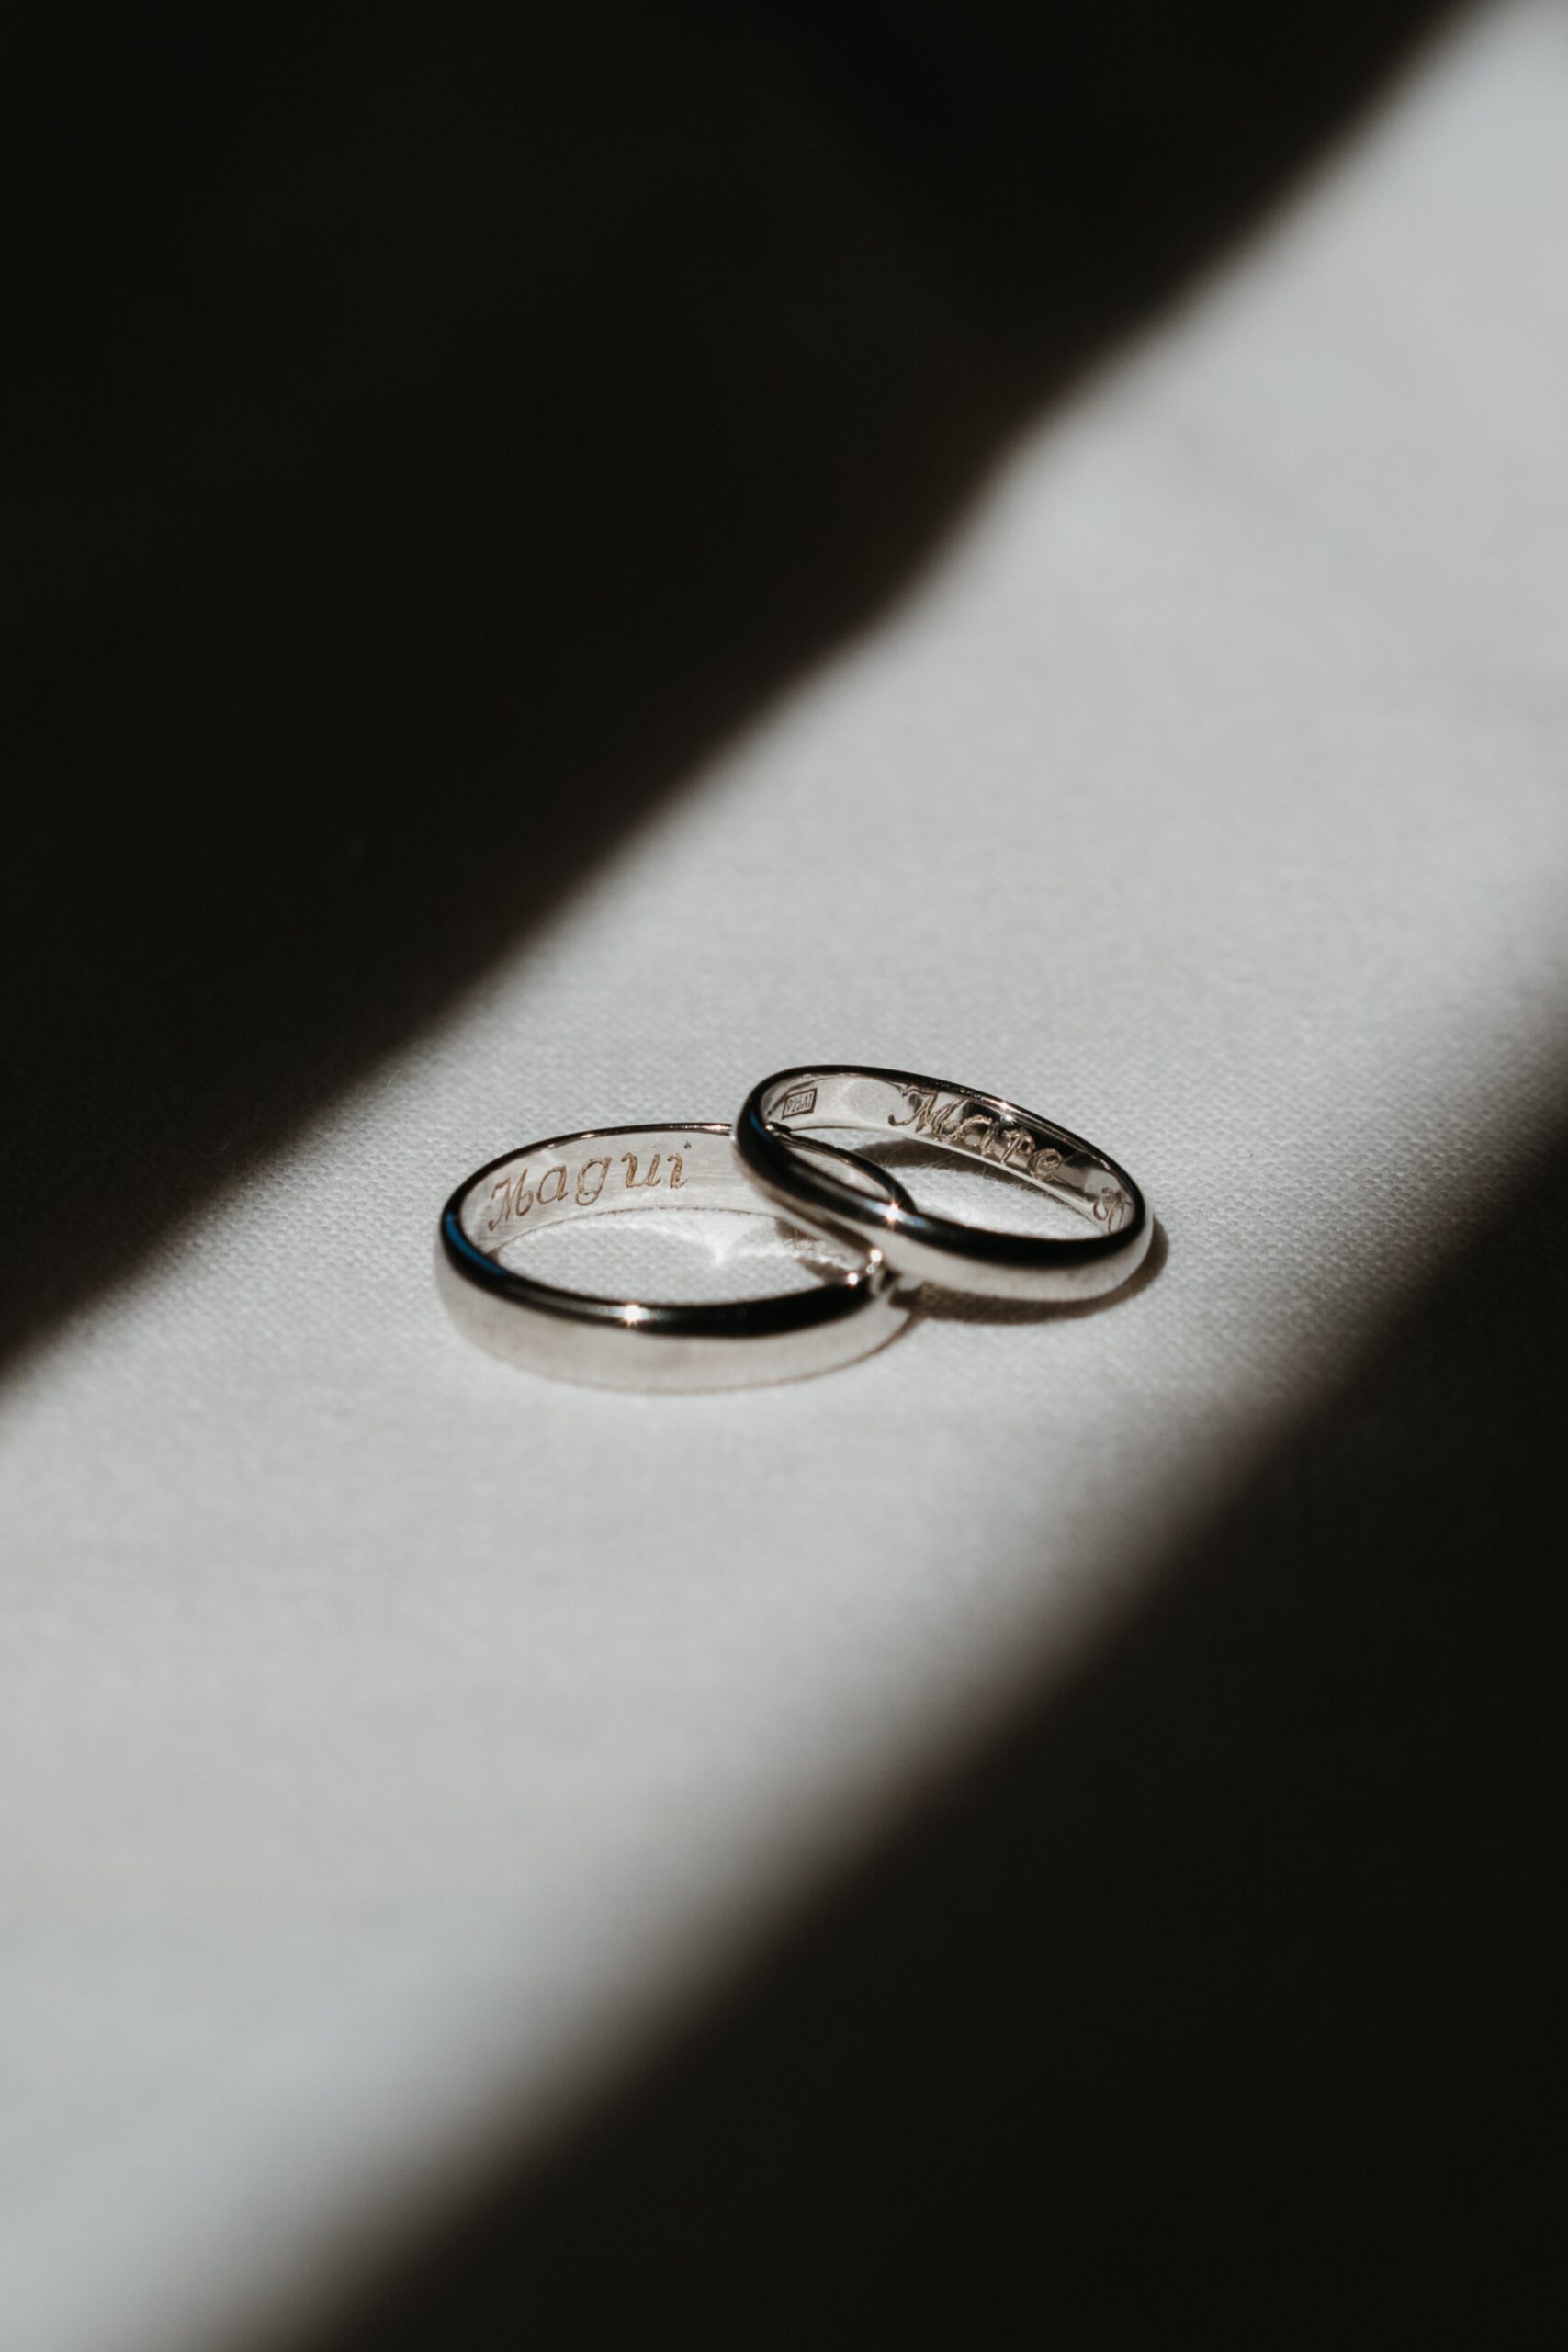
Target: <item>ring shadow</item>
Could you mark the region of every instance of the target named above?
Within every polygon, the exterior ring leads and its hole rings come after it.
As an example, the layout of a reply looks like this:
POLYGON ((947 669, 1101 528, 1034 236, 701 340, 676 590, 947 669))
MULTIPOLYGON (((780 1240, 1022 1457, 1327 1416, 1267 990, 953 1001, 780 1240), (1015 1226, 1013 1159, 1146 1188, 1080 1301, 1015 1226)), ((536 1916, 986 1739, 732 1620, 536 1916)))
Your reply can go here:
POLYGON ((1005 1301, 927 1285, 922 1294, 919 1314, 934 1322, 955 1322, 996 1327, 1074 1320, 1101 1314, 1131 1302, 1161 1277, 1168 1259, 1168 1242, 1164 1226, 1156 1218, 1145 1260, 1126 1282, 1113 1292, 1090 1299, 1048 1303, 1005 1301))

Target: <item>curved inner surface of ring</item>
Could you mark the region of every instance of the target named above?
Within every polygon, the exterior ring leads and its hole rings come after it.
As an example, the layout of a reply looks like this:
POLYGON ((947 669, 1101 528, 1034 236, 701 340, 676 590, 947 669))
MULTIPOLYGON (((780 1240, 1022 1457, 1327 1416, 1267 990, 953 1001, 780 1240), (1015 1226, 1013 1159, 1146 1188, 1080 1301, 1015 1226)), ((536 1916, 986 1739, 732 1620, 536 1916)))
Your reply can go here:
MULTIPOLYGON (((1101 1233, 1113 1236, 1132 1223, 1135 1205, 1120 1170, 1077 1136, 996 1096, 972 1092, 913 1075, 829 1069, 789 1073, 766 1091, 759 1106, 763 1122, 803 1141, 803 1132, 839 1127, 932 1146, 967 1160, 1004 1170, 1095 1225, 1101 1233)), ((835 1179, 822 1170, 830 1190, 835 1179)))
MULTIPOLYGON (((759 1193, 739 1164, 728 1128, 716 1125, 656 1125, 591 1132, 538 1145, 498 1164, 470 1187, 462 1203, 458 1220, 467 1241, 492 1259, 527 1233, 570 1221, 640 1210, 694 1207, 777 1218, 778 1213, 759 1193)), ((814 1149, 850 1187, 884 1204, 901 1196, 895 1179, 830 1145, 819 1144, 814 1149)), ((815 1269, 822 1279, 846 1281, 858 1270, 828 1262, 815 1269)))

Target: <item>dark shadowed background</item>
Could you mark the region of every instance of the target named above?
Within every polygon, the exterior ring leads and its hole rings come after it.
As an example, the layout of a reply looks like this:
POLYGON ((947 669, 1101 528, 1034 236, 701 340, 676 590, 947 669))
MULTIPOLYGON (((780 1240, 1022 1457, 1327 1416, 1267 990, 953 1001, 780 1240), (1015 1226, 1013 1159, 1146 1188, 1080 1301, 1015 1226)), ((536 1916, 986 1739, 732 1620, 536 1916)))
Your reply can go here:
POLYGON ((1011 429, 1235 234, 1346 120, 1434 12, 1420 0, 1187 0, 1104 13, 1018 1, 715 6, 592 2, 566 9, 362 8, 52 14, 8 38, 8 209, 20 250, 10 288, 4 600, 10 704, 0 1046, 6 1094, 0 1345, 8 1348, 73 1302, 443 1003, 769 688, 872 611, 931 546, 1011 429))

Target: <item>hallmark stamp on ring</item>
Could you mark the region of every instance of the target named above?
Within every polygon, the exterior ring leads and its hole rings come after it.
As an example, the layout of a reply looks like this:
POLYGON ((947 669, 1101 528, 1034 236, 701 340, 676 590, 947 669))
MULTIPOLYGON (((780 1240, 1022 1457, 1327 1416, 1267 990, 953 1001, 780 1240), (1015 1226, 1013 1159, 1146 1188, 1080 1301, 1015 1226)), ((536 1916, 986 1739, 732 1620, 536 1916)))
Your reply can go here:
POLYGON ((796 1089, 784 1099, 778 1114, 782 1117, 804 1116, 815 1108, 818 1091, 813 1086, 796 1089))

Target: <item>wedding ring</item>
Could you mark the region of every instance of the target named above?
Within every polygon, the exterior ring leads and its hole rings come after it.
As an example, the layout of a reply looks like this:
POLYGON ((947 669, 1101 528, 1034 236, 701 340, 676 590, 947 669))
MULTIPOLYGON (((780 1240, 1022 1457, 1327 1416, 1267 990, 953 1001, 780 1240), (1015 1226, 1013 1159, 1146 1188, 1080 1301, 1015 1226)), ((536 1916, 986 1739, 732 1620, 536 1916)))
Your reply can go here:
MULTIPOLYGON (((497 1253, 525 1233, 570 1219, 637 1210, 693 1207, 768 1213, 739 1165, 729 1128, 712 1123, 677 1123, 593 1130, 551 1139, 492 1160, 457 1188, 441 1215, 436 1256, 437 1282, 449 1311, 465 1336, 510 1363, 564 1380, 620 1388, 691 1391, 787 1380, 824 1371, 870 1353, 903 1328, 912 1302, 874 1242, 850 1236, 852 1264, 835 1278, 779 1295, 714 1304, 671 1304, 591 1295, 544 1283, 500 1262, 497 1253)), ((913 1203, 893 1177, 830 1144, 807 1147, 835 1166, 836 1179, 852 1198, 855 1172, 877 1207, 913 1215, 913 1203)))
POLYGON ((1119 1289, 1145 1259, 1153 1223, 1134 1180, 1095 1146, 998 1096, 911 1073, 855 1066, 794 1068, 762 1080, 747 1099, 734 1130, 739 1155, 752 1181, 776 1206, 800 1222, 878 1250, 905 1275, 951 1289, 1018 1301, 1081 1301, 1119 1289), (827 1128, 903 1136, 1011 1173, 1083 1217, 1096 1229, 1081 1238, 1059 1238, 980 1227, 853 1191, 802 1148, 801 1133, 827 1128))

